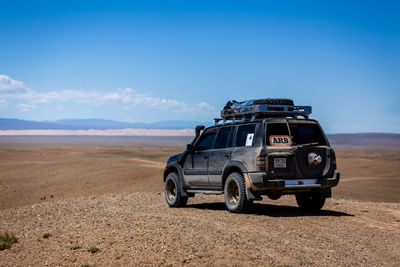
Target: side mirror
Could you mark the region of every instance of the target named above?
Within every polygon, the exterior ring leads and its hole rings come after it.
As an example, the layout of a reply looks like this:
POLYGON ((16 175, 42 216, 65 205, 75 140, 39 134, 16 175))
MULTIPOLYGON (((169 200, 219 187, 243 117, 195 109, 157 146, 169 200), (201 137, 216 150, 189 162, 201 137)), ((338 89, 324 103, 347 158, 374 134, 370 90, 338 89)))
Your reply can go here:
POLYGON ((186 148, 187 146, 187 151, 191 153, 195 151, 195 146, 191 144, 187 144, 186 148))
POLYGON ((201 131, 205 129, 205 126, 201 125, 198 125, 197 127, 196 125, 195 132, 197 138, 199 136, 201 131))

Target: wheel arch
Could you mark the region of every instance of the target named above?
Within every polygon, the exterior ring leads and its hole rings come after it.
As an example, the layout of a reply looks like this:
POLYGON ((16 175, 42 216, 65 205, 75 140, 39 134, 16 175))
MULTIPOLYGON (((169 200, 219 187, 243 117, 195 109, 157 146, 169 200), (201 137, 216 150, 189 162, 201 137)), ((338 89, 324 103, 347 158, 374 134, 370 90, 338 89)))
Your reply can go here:
POLYGON ((224 188, 225 184, 227 178, 231 173, 236 172, 240 173, 242 175, 247 172, 247 170, 245 166, 242 162, 238 161, 233 161, 229 162, 225 165, 224 170, 222 174, 222 188, 224 188))
POLYGON ((223 187, 224 189, 226 180, 229 175, 234 172, 237 172, 241 174, 245 180, 246 187, 246 191, 247 199, 252 201, 253 200, 260 200, 260 196, 257 194, 255 195, 251 190, 251 182, 248 176, 247 172, 248 172, 246 167, 244 163, 240 161, 230 161, 232 162, 228 162, 224 168, 224 170, 222 176, 222 189, 223 187))
POLYGON ((182 195, 185 197, 189 196, 188 195, 185 190, 185 184, 183 172, 181 166, 177 163, 174 163, 167 165, 164 171, 163 178, 164 183, 167 177, 170 173, 174 172, 178 174, 179 182, 181 189, 182 195))
POLYGON ((173 172, 177 173, 179 176, 179 173, 176 167, 174 166, 167 166, 164 171, 163 177, 163 181, 165 182, 168 175, 173 172))

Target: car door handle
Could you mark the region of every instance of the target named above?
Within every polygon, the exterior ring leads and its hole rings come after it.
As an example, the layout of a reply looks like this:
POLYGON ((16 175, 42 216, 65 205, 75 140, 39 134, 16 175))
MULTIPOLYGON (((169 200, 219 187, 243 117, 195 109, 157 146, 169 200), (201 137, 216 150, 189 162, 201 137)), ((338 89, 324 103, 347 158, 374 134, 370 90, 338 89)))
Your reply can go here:
POLYGON ((205 157, 203 158, 208 159, 208 156, 206 155, 203 156, 205 157))
POLYGON ((228 158, 229 158, 229 154, 225 154, 225 157, 228 158))

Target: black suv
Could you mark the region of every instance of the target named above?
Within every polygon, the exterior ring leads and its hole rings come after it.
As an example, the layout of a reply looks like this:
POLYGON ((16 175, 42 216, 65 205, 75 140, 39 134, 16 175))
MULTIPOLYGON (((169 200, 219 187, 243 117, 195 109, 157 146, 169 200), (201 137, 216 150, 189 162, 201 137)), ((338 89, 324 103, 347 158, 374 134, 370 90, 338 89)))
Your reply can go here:
POLYGON ((164 173, 165 191, 165 197, 169 206, 174 207, 185 206, 189 197, 193 197, 197 193, 224 194, 226 207, 232 212, 241 212, 246 210, 254 200, 261 200, 261 195, 266 195, 271 199, 275 200, 286 194, 294 194, 300 208, 311 211, 316 211, 322 208, 327 197, 331 197, 331 188, 339 183, 340 174, 336 169, 336 159, 335 154, 318 122, 308 118, 311 112, 311 106, 295 106, 292 100, 286 99, 262 99, 240 102, 230 101, 221 112, 221 119, 215 119, 215 125, 207 128, 200 126, 196 126, 196 135, 192 143, 187 145, 186 152, 169 157, 164 173))

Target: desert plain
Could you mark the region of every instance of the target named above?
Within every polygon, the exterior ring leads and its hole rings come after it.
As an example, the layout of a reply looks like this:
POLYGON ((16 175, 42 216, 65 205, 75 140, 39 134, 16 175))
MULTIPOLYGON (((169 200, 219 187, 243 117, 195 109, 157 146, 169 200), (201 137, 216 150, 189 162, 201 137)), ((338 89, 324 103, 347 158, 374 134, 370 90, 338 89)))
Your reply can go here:
POLYGON ((342 175, 339 185, 333 189, 333 198, 329 199, 320 212, 308 213, 299 210, 293 196, 286 196, 274 201, 266 197, 245 214, 233 214, 226 211, 223 202, 223 196, 197 195, 189 200, 187 207, 174 209, 168 207, 164 200, 162 175, 166 160, 171 155, 183 151, 186 143, 190 142, 190 137, 90 137, 0 136, 0 232, 7 231, 14 233, 19 241, 10 248, 0 251, 0 266, 225 266, 288 266, 309 265, 332 266, 356 265, 371 266, 400 266, 400 143, 397 139, 391 142, 379 143, 379 138, 371 138, 360 145, 360 138, 346 142, 341 135, 332 137, 337 156, 338 167, 342 175), (94 253, 87 250, 94 247, 99 249, 94 253))

